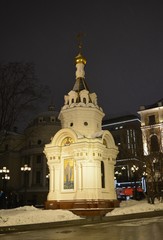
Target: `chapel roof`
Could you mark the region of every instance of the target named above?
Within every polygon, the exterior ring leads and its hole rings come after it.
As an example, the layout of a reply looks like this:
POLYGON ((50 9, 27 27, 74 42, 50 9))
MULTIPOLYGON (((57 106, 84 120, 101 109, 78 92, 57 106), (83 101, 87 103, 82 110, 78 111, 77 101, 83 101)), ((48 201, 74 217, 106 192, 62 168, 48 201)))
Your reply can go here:
POLYGON ((86 82, 84 78, 77 78, 73 87, 73 91, 79 92, 85 89, 85 90, 89 91, 89 89, 86 82))

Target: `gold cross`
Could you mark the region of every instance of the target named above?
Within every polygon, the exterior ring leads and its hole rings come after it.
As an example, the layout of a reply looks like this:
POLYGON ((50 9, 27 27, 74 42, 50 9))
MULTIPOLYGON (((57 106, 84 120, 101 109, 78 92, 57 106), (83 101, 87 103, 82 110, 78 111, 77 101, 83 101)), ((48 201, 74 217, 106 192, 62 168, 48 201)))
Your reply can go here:
POLYGON ((77 40, 79 51, 80 55, 81 54, 82 46, 83 45, 82 38, 84 37, 84 33, 81 32, 77 34, 77 40))

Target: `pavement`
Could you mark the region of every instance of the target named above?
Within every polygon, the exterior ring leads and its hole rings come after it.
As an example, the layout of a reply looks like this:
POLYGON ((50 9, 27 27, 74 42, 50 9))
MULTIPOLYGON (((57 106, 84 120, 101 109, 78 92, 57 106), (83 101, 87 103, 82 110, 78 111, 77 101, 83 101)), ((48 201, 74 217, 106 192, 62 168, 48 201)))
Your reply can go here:
POLYGON ((44 229, 56 228, 63 227, 77 226, 82 225, 93 224, 111 222, 120 221, 124 220, 128 220, 144 218, 149 218, 154 217, 163 216, 163 210, 159 210, 161 211, 154 211, 139 213, 127 214, 121 215, 107 216, 101 217, 103 216, 90 217, 74 220, 65 221, 53 222, 46 223, 32 224, 22 225, 8 226, 0 227, 0 234, 2 234, 16 232, 30 231, 44 229))

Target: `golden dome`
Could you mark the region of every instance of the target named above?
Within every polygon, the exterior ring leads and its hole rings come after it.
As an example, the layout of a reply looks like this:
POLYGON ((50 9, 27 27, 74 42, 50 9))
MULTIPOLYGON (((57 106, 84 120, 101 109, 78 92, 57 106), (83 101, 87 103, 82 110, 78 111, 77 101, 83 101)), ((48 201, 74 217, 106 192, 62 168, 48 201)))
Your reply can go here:
POLYGON ((79 63, 84 63, 82 64, 86 65, 86 60, 82 55, 80 52, 75 58, 75 62, 76 64, 79 63))

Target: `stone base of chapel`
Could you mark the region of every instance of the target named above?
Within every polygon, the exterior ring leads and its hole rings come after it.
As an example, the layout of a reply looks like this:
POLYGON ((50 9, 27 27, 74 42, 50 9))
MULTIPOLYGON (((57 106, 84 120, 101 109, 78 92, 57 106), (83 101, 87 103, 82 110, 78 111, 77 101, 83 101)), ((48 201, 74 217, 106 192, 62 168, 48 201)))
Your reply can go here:
POLYGON ((64 209, 69 210, 75 214, 81 216, 89 217, 90 216, 104 216, 109 212, 113 210, 114 208, 119 207, 120 202, 117 200, 85 200, 67 201, 63 201, 49 200, 45 202, 45 209, 64 209))

